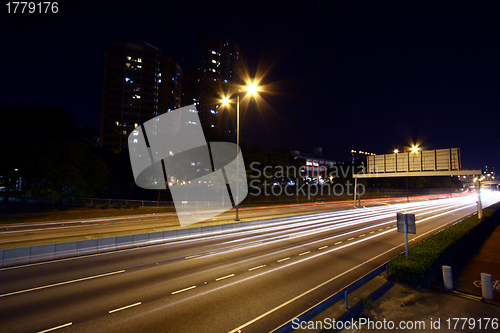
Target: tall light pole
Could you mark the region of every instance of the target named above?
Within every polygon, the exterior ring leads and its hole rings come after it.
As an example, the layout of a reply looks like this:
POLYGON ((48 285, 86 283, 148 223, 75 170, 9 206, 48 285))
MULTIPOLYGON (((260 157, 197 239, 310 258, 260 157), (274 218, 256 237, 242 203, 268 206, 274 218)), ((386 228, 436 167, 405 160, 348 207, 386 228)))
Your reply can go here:
MULTIPOLYGON (((240 143, 239 145, 240 137, 240 91, 237 92, 236 114, 237 122, 236 126, 237 138, 237 146, 236 157, 237 161, 236 180, 236 201, 235 199, 236 212, 235 221, 239 221, 239 173, 239 161, 238 154, 240 150, 240 143)), ((255 96, 258 93, 259 89, 258 85, 253 82, 248 85, 245 88, 251 96, 255 96)), ((222 105, 229 105, 230 103, 229 98, 226 97, 222 99, 222 105)))

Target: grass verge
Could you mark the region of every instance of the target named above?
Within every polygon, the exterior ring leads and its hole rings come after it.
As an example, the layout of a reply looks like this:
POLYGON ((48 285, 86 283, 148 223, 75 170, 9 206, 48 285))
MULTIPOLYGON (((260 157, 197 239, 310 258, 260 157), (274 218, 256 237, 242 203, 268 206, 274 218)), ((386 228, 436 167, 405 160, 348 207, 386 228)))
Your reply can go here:
POLYGON ((491 207, 483 210, 483 219, 478 219, 477 215, 471 216, 463 220, 420 242, 409 250, 409 260, 406 260, 405 254, 401 254, 393 258, 389 262, 389 270, 395 276, 396 281, 412 285, 416 285, 423 281, 432 270, 435 263, 439 260, 470 233, 474 228, 500 208, 500 204, 496 204, 491 207))

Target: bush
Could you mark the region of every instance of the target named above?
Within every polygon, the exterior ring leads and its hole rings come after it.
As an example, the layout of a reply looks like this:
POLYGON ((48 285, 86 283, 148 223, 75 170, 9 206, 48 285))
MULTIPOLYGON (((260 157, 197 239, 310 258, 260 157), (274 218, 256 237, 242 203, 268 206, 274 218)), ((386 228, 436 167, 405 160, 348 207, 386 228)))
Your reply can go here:
MULTIPOLYGON (((461 222, 451 226, 432 236, 420 242, 409 250, 409 260, 406 260, 406 254, 401 254, 393 258, 389 262, 389 271, 394 274, 398 282, 402 282, 410 284, 419 284, 431 272, 433 264, 438 261, 441 257, 468 234, 475 227, 482 222, 475 215, 466 219, 461 222)), ((488 209, 484 211, 484 216, 491 216, 494 210, 488 209)))
POLYGON ((132 206, 136 209, 138 209, 141 205, 142 204, 136 203, 132 206))
POLYGON ((125 206, 125 208, 129 209, 132 208, 132 204, 131 203, 127 203, 125 206))
POLYGON ((116 205, 118 209, 121 209, 123 205, 123 203, 122 202, 118 202, 116 205))
POLYGON ((102 207, 104 209, 108 209, 109 207, 109 203, 104 203, 102 207))

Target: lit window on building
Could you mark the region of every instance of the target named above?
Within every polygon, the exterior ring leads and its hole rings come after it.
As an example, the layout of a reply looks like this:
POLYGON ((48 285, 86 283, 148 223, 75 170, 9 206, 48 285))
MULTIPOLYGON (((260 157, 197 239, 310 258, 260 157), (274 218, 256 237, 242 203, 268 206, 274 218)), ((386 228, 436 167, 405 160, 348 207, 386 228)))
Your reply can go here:
POLYGON ((138 57, 137 62, 142 63, 142 59, 140 57, 139 59, 138 57))
POLYGON ((126 135, 127 133, 126 129, 124 132, 123 130, 123 135, 126 135))

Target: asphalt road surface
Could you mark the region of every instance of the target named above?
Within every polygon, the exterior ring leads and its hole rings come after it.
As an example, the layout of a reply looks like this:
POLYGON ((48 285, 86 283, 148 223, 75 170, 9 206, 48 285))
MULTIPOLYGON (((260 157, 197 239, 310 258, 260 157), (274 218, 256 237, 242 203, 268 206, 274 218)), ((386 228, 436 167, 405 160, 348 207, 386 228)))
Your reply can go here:
MULTIPOLYGON (((153 232, 180 228, 176 213, 162 213, 160 208, 159 213, 151 214, 124 216, 87 219, 68 221, 8 224, 0 226, 0 249, 14 248, 74 241, 153 232)), ((246 221, 254 219, 264 219, 275 217, 322 212, 352 208, 353 202, 343 202, 299 204, 295 205, 273 206, 240 208, 240 220, 246 221)), ((235 213, 233 209, 212 219, 204 221, 192 226, 201 226, 220 223, 234 223, 235 213)), ((406 201, 406 198, 385 198, 383 199, 371 199, 362 201, 362 205, 368 207, 406 201)), ((413 197, 412 201, 427 200, 444 197, 448 195, 429 195, 425 196, 413 197)), ((186 211, 179 214, 197 214, 192 211, 186 211)))
MULTIPOLYGON (((0 328, 4 332, 269 332, 308 309, 381 264, 404 249, 404 236, 396 231, 396 212, 416 213, 417 234, 409 236, 410 240, 428 237, 453 222, 476 211, 477 196, 465 196, 456 198, 389 205, 288 217, 262 226, 242 229, 230 234, 212 236, 191 240, 11 268, 0 269, 0 328)), ((483 193, 483 207, 500 201, 500 193, 483 193)))

